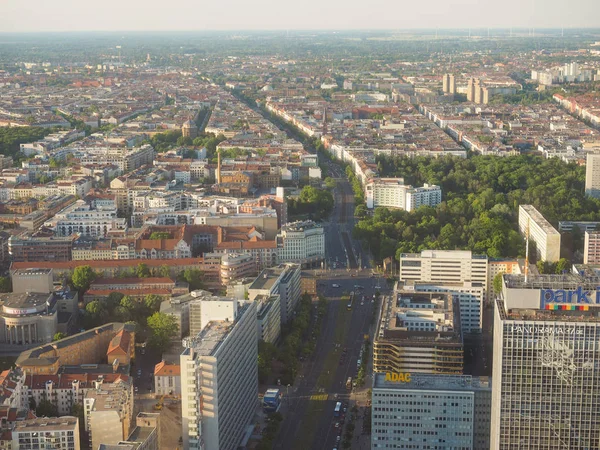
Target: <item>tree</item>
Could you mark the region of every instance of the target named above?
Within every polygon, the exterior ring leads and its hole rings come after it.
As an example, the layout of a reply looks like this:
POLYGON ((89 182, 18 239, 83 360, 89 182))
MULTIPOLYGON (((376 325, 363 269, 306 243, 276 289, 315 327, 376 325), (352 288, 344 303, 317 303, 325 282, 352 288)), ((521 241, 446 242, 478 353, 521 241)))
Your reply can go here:
POLYGON ((35 411, 37 417, 58 417, 58 410, 57 406, 45 398, 43 398, 36 407, 35 411))
POLYGON ((76 267, 73 273, 72 280, 73 287, 81 292, 87 291, 91 283, 97 278, 97 274, 93 271, 89 265, 82 266, 76 267))
POLYGON ((331 190, 335 188, 337 184, 337 182, 333 179, 329 177, 326 177, 324 181, 327 188, 331 190))
POLYGON ((190 290, 196 290, 204 288, 204 284, 202 280, 204 274, 200 270, 196 269, 186 269, 178 275, 178 280, 186 282, 189 284, 190 290))
POLYGON ((170 278, 171 274, 169 266, 165 265, 161 265, 158 271, 158 276, 166 278, 170 278))
POLYGON ((108 295, 108 296, 105 302, 106 309, 111 312, 115 307, 119 305, 121 300, 124 296, 125 295, 119 292, 113 292, 108 295))
POLYGON ((12 291, 12 286, 11 279, 8 277, 0 277, 0 292, 7 293, 12 291))
POLYGON ((150 271, 146 263, 139 263, 136 268, 136 276, 139 278, 145 278, 150 277, 150 271))
POLYGON ((558 274, 562 274, 568 272, 569 268, 570 264, 571 265, 569 260, 565 258, 561 258, 556 264, 555 269, 555 273, 558 274))
POLYGON ((152 232, 149 238, 151 240, 171 239, 171 234, 168 232, 152 232))
POLYGON ((57 341, 66 338, 67 336, 66 334, 61 332, 56 332, 53 337, 53 341, 57 341))
POLYGON ((496 274, 493 280, 493 290, 495 294, 498 294, 502 292, 503 280, 503 273, 499 273, 497 274, 496 274))
POLYGON ((147 309, 153 312, 155 312, 159 310, 162 301, 160 297, 154 294, 149 294, 145 296, 144 300, 144 304, 147 309))
POLYGON ((147 319, 147 324, 151 334, 148 340, 148 344, 152 347, 162 352, 166 350, 170 344, 170 340, 178 335, 178 325, 175 318, 173 316, 158 312, 156 312, 147 319))
POLYGON ((85 306, 85 315, 84 317, 87 328, 91 328, 105 324, 108 317, 108 312, 106 309, 104 304, 97 300, 93 300, 85 306))

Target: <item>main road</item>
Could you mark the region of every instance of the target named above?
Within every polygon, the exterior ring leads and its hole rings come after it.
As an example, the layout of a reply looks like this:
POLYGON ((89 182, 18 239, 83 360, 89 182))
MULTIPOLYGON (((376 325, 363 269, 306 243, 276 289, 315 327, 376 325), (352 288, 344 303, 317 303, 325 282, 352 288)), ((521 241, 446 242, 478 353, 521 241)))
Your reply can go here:
MULTIPOLYGON (((354 225, 354 198, 352 190, 340 166, 331 164, 329 168, 330 176, 336 179, 335 205, 328 222, 324 223, 326 238, 326 264, 324 269, 315 271, 318 277, 318 293, 328 298, 328 307, 314 356, 302 368, 294 386, 283 387, 284 399, 282 410, 284 418, 274 449, 290 449, 299 448, 298 441, 307 445, 307 440, 312 439, 312 443, 308 448, 317 450, 339 448, 337 436, 341 434, 342 427, 335 427, 340 419, 332 417, 336 401, 348 401, 350 396, 346 386, 347 377, 355 377, 360 350, 371 327, 372 308, 377 304, 372 301, 376 285, 383 291, 385 282, 372 275, 367 255, 363 254, 359 244, 352 239, 352 229, 354 225), (340 305, 342 295, 353 291, 357 292, 350 313, 345 313, 344 305, 340 305), (346 356, 340 362, 341 348, 346 348, 346 356), (344 323, 338 322, 340 311, 344 312, 344 323), (319 408, 310 407, 311 402, 320 401, 319 408), (320 386, 324 377, 327 381, 327 386, 320 386), (318 420, 306 414, 319 414, 318 420), (307 420, 311 420, 314 426, 307 426, 307 420), (342 334, 338 327, 346 328, 342 334), (339 342, 340 336, 344 336, 344 340, 339 342), (335 365, 330 361, 336 358, 335 365), (334 370, 333 374, 324 372, 334 370)), ((361 431, 356 429, 355 434, 361 431)))

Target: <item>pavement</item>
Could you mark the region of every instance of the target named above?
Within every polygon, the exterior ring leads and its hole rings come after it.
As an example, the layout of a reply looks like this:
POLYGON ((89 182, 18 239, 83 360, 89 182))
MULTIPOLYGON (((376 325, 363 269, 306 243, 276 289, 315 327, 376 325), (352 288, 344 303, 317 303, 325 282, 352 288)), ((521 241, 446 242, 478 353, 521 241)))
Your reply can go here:
POLYGON ((359 353, 366 334, 372 340, 373 327, 371 327, 372 308, 377 304, 371 301, 377 286, 381 286, 381 292, 386 290, 385 280, 373 275, 368 256, 352 238, 352 229, 354 225, 354 194, 340 166, 330 164, 329 175, 337 180, 334 210, 330 216, 329 222, 325 222, 327 269, 315 271, 319 278, 317 292, 328 299, 328 305, 316 351, 312 358, 301 366, 294 385, 282 388, 284 398, 280 412, 285 416, 273 449, 289 450, 300 446, 299 442, 305 442, 311 437, 306 434, 315 431, 309 448, 314 450, 341 448, 341 442, 335 441, 341 429, 334 426, 340 419, 334 416, 334 409, 337 401, 349 402, 349 411, 356 402, 361 405, 356 422, 352 448, 370 448, 370 436, 362 434, 362 417, 367 398, 366 393, 371 385, 371 365, 368 369, 364 387, 350 392, 346 388, 346 378, 356 376, 359 353), (344 332, 344 342, 335 342, 340 335, 336 330, 337 320, 344 308, 341 297, 353 291, 357 292, 348 320, 349 325, 344 332), (344 347, 348 349, 344 361, 335 365, 333 377, 327 373, 330 386, 318 389, 319 379, 326 367, 332 367, 330 358, 338 359, 344 347), (313 422, 309 428, 307 421, 313 422), (355 288, 359 284, 363 289, 355 288), (341 286, 336 289, 333 284, 341 286), (363 295, 365 299, 361 306, 363 295))

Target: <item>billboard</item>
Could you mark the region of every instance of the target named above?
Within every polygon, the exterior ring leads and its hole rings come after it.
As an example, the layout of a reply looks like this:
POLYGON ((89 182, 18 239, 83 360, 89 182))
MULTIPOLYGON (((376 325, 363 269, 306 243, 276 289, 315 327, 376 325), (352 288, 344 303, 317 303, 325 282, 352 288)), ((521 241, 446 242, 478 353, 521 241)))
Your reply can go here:
POLYGON ((600 305, 600 288, 597 287, 596 290, 586 289, 580 286, 572 290, 556 289, 540 289, 540 309, 555 310, 588 310, 590 306, 600 305))

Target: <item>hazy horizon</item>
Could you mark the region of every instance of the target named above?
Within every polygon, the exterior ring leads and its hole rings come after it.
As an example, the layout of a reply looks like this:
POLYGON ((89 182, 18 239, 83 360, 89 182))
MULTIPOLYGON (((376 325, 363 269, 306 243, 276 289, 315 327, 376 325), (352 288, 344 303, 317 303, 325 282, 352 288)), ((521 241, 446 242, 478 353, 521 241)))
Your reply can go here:
POLYGON ((0 17, 0 33, 139 31, 145 32, 162 31, 168 32, 215 31, 282 31, 287 30, 310 31, 348 31, 352 30, 375 31, 438 29, 527 28, 553 29, 562 28, 600 28, 600 0, 576 0, 570 3, 560 0, 505 0, 502 4, 488 0, 434 0, 418 3, 383 2, 379 4, 361 3, 350 4, 341 0, 308 0, 292 7, 273 0, 256 0, 252 2, 241 0, 226 0, 204 4, 191 0, 173 0, 167 3, 154 0, 107 0, 94 6, 79 0, 33 0, 27 3, 15 0, 4 0, 0 17))

